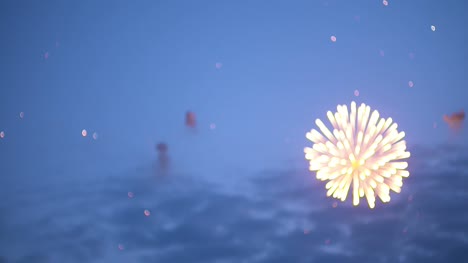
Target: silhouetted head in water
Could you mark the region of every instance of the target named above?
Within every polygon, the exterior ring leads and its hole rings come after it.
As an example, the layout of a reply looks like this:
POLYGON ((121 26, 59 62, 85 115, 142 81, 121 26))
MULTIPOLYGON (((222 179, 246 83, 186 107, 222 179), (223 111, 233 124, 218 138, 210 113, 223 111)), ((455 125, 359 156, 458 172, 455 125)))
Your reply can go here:
POLYGON ((454 113, 450 115, 445 115, 444 114, 443 119, 449 126, 453 131, 458 132, 462 127, 463 122, 465 118, 465 114, 464 110, 461 110, 461 111, 454 113))
POLYGON ((168 148, 167 144, 163 143, 160 143, 156 145, 156 148, 159 154, 164 153, 166 153, 168 149, 168 148))

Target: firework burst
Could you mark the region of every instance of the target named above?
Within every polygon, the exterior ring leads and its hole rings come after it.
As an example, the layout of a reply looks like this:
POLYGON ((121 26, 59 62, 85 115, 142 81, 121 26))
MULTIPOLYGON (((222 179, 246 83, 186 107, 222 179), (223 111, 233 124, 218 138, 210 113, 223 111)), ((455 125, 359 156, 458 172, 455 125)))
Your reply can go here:
POLYGON ((337 105, 337 113, 327 112, 327 116, 334 128, 332 133, 321 120, 317 118, 316 123, 323 135, 314 129, 305 136, 314 143, 312 148, 305 147, 305 158, 310 161, 310 171, 316 171, 317 180, 330 180, 326 185, 327 195, 345 201, 352 183, 353 193, 353 205, 358 206, 361 198, 365 196, 370 208, 374 208, 377 195, 384 203, 390 201, 390 190, 399 193, 403 184, 402 180, 410 174, 405 170, 409 164, 400 160, 410 157, 410 153, 406 151, 406 143, 403 139, 406 133, 397 131, 398 126, 391 118, 379 120, 379 114, 376 109, 371 113, 370 107, 363 104, 356 110, 356 103, 352 101, 349 113, 346 105, 337 105))

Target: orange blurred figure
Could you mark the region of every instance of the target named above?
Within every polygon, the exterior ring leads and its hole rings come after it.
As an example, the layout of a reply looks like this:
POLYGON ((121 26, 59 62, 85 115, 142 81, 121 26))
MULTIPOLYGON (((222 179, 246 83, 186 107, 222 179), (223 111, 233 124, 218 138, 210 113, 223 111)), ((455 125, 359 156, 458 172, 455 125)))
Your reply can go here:
POLYGON ((443 116, 443 120, 448 124, 451 129, 455 131, 459 131, 461 129, 463 122, 463 121, 465 118, 465 114, 464 110, 463 110, 454 113, 450 115, 445 115, 443 116))
POLYGON ((196 117, 194 113, 190 111, 189 110, 186 114, 185 120, 185 124, 187 127, 194 128, 196 127, 196 117))

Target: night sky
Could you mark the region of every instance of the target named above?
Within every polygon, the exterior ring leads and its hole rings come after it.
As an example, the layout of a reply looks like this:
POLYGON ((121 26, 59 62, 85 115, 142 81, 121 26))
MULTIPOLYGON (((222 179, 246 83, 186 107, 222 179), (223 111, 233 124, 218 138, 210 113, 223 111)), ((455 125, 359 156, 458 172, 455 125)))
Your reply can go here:
POLYGON ((190 262, 234 263, 279 262, 468 262, 468 134, 466 126, 456 133, 443 121, 443 115, 468 109, 468 29, 468 2, 456 0, 388 0, 387 6, 380 0, 279 1, 213 0, 95 1, 6 1, 0 1, 0 26, 2 59, 0 74, 0 263, 83 262, 190 262), (385 118, 391 117, 406 134, 405 140, 412 155, 408 160, 411 176, 404 180, 401 194, 391 193, 391 203, 384 204, 379 201, 373 211, 366 206, 352 207, 350 197, 345 203, 326 197, 325 183, 315 180, 315 173, 309 172, 303 149, 312 145, 304 136, 314 125, 317 118, 326 121, 326 112, 351 101, 368 104, 385 118), (168 169, 161 171, 155 144, 167 143, 168 169), (185 127, 186 111, 196 113, 196 128, 185 127))

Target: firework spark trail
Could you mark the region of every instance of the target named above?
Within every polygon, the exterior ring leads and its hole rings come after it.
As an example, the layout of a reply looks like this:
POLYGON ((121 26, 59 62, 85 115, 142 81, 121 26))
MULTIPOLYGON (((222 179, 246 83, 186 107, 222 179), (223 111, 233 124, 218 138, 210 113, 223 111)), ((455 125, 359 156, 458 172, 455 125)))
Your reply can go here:
POLYGON ((305 158, 310 161, 310 171, 316 171, 317 180, 330 180, 326 185, 327 195, 345 201, 352 183, 353 187, 353 202, 355 206, 359 205, 360 198, 365 196, 370 208, 375 208, 376 195, 384 202, 390 202, 390 190, 399 193, 403 184, 402 179, 409 176, 409 172, 405 170, 408 164, 399 160, 410 157, 410 153, 406 151, 406 143, 403 139, 406 133, 397 131, 398 125, 391 118, 379 120, 379 114, 376 109, 371 113, 370 107, 363 104, 356 110, 356 103, 352 101, 350 113, 346 105, 338 105, 336 114, 327 111, 327 116, 334 129, 330 131, 320 119, 315 120, 322 134, 313 129, 305 136, 314 143, 313 148, 305 147, 305 158))

